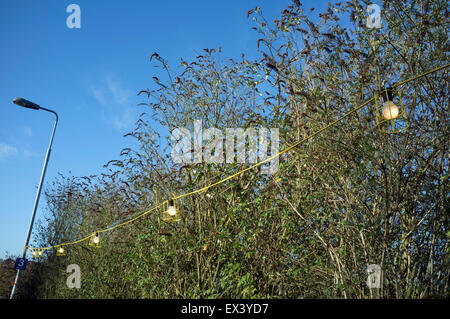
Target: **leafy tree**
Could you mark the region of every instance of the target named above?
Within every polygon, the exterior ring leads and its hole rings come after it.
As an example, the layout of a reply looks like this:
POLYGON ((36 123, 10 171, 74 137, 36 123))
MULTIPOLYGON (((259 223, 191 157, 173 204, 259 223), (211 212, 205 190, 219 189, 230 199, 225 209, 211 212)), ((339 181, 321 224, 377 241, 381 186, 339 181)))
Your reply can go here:
MULTIPOLYGON (((448 77, 445 69, 399 87, 403 103, 407 108, 410 127, 402 133, 388 135, 376 131, 374 102, 280 157, 279 171, 273 175, 262 175, 256 167, 218 186, 180 199, 181 222, 168 224, 162 220, 162 209, 156 209, 135 222, 101 234, 102 244, 98 249, 82 244, 68 246, 67 257, 56 257, 51 250, 42 264, 46 270, 39 274, 42 281, 35 288, 39 297, 66 298, 413 298, 448 297, 448 220, 449 202, 448 179, 448 77), (82 272, 82 288, 70 290, 65 287, 65 267, 71 263, 79 264, 82 272), (368 264, 379 264, 383 272, 381 289, 369 289, 366 284, 368 264)), ((154 77, 154 86, 139 93, 149 98, 134 130, 126 135, 137 140, 139 148, 122 150, 120 159, 107 162, 105 174, 87 177, 59 177, 47 191, 48 217, 39 230, 35 244, 46 246, 75 240, 130 219, 163 201, 209 185, 252 164, 173 163, 170 154, 173 140, 163 140, 152 126, 156 121, 168 133, 181 126, 193 130, 195 121, 202 121, 203 127, 280 128, 280 145, 286 148, 339 118, 386 86, 437 67, 448 61, 448 11, 446 1, 390 1, 383 4, 383 28, 371 30, 365 25, 367 1, 332 2, 326 11, 315 16, 312 9, 306 12, 299 1, 293 1, 274 22, 266 21, 260 7, 247 11, 260 38, 255 45, 260 55, 256 61, 223 59, 220 49, 207 49, 192 62, 181 61, 180 67, 173 71, 165 59, 154 52, 150 59, 164 71, 165 76, 154 77)))

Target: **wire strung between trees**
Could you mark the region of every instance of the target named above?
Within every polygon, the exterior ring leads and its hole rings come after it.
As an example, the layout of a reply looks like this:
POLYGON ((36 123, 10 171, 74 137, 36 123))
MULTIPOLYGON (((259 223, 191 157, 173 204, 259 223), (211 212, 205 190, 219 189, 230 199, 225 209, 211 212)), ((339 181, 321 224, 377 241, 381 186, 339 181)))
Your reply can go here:
MULTIPOLYGON (((298 141, 285 149, 284 150, 253 165, 214 183, 199 189, 175 197, 171 200, 177 200, 192 195, 204 192, 211 188, 221 184, 248 171, 260 166, 286 153, 329 128, 333 126, 337 123, 343 120, 352 114, 366 106, 376 99, 373 96, 372 98, 351 110, 339 118, 303 139, 298 141)), ((131 223, 166 205, 169 201, 164 201, 143 213, 131 219, 110 227, 92 233, 92 234, 75 241, 55 245, 41 248, 32 247, 26 246, 25 250, 29 249, 40 250, 49 250, 57 247, 74 245, 90 239, 97 234, 107 232, 131 223)), ((392 87, 395 88, 415 80, 449 67, 450 63, 439 67, 397 83, 393 84, 392 87)))

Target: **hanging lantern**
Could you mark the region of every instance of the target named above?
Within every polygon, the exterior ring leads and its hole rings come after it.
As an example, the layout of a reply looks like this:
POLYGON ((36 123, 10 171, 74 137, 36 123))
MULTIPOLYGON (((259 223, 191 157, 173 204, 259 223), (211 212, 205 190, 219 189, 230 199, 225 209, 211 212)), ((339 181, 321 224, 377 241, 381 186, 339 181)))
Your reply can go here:
POLYGON ((167 201, 164 204, 163 221, 168 222, 176 222, 180 220, 178 210, 176 206, 176 202, 172 199, 167 201))
POLYGON ((100 246, 100 234, 97 232, 95 233, 91 236, 89 243, 89 246, 99 248, 100 246))
POLYGON ((66 255, 66 251, 64 247, 62 246, 64 245, 61 245, 57 247, 56 251, 56 255, 59 256, 64 256, 66 255))
POLYGON ((409 123, 406 116, 406 110, 402 102, 401 94, 392 87, 388 87, 375 94, 377 128, 379 131, 388 134, 397 133, 401 132, 405 130, 409 127, 409 123), (383 102, 381 109, 379 107, 378 102, 379 104, 380 94, 383 102), (399 101, 395 104, 395 99, 399 101))
POLYGON ((42 258, 43 256, 43 249, 33 249, 32 256, 34 258, 42 258))

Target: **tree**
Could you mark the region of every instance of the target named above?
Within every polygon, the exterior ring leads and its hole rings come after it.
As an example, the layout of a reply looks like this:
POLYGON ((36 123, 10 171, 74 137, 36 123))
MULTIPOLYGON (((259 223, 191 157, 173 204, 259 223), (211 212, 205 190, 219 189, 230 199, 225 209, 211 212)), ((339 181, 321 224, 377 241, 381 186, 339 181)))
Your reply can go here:
MULTIPOLYGON (((44 262, 48 267, 47 273, 63 273, 65 262, 78 263, 82 270, 82 289, 64 290, 65 276, 54 276, 46 280, 47 287, 38 287, 44 297, 149 298, 409 298, 448 297, 448 214, 449 208, 448 173, 448 71, 442 70, 399 87, 403 103, 407 107, 410 126, 405 132, 389 135, 376 131, 374 104, 354 113, 282 156, 278 172, 270 176, 259 174, 258 167, 220 185, 179 199, 182 222, 173 224, 163 222, 161 208, 153 211, 138 221, 102 234, 102 246, 98 251, 83 244, 72 246, 63 264, 50 254, 44 262), (379 264, 383 272, 381 289, 369 289, 366 284, 368 264, 379 264)), ((162 141, 152 126, 155 120, 170 133, 177 127, 193 128, 195 121, 201 120, 204 127, 280 128, 280 145, 286 147, 310 135, 372 97, 375 92, 390 84, 418 75, 447 61, 448 42, 444 25, 448 24, 447 4, 443 1, 387 1, 383 7, 383 29, 369 29, 365 24, 367 2, 357 0, 330 4, 328 10, 313 18, 313 11, 306 13, 299 1, 293 1, 273 23, 266 21, 259 6, 248 12, 260 37, 256 44, 261 60, 248 61, 243 54, 240 62, 222 59, 220 49, 207 49, 192 62, 181 61, 181 72, 173 71, 168 62, 155 53, 150 57, 166 74, 154 76, 155 86, 140 92, 148 97, 147 111, 138 118, 136 129, 126 135, 136 138, 140 148, 122 150, 120 160, 109 161, 107 173, 94 177, 60 179, 47 193, 50 217, 40 230, 38 244, 54 245, 63 240, 71 241, 127 220, 166 200, 206 186, 249 166, 245 164, 174 163, 170 156, 171 140, 162 141)))

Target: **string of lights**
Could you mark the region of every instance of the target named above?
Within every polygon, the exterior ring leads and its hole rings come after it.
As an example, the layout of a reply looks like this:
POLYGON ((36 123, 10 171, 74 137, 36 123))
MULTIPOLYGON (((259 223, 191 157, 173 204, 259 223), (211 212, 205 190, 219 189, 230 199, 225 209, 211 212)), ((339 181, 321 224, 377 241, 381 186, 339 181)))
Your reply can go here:
POLYGON ((394 93, 398 87, 405 84, 446 68, 450 66, 450 63, 423 73, 400 82, 394 84, 390 87, 384 89, 379 92, 375 92, 373 97, 365 102, 346 113, 344 115, 306 137, 296 142, 280 152, 223 179, 199 189, 186 193, 165 201, 157 205, 133 218, 118 224, 95 232, 78 240, 47 247, 25 247, 25 250, 32 249, 32 257, 41 258, 46 250, 56 249, 57 256, 62 256, 66 255, 66 246, 74 245, 89 240, 89 246, 94 247, 100 247, 100 236, 101 234, 129 224, 149 214, 162 207, 163 207, 163 220, 167 222, 175 222, 180 220, 178 216, 179 208, 177 203, 179 199, 196 194, 204 192, 211 188, 224 183, 229 180, 241 175, 246 172, 262 165, 286 153, 341 121, 374 101, 377 109, 377 128, 384 133, 396 133, 402 131, 408 127, 408 125, 400 130, 396 125, 394 120, 401 118, 406 114, 405 110, 401 102, 401 96, 399 96, 400 108, 394 103, 394 93), (381 111, 378 108, 378 101, 380 94, 383 100, 383 107, 381 111), (386 124, 393 126, 386 130, 382 126, 386 124))

